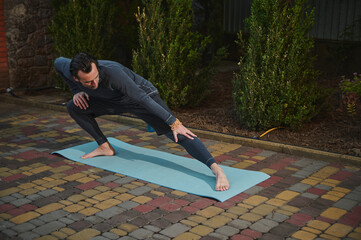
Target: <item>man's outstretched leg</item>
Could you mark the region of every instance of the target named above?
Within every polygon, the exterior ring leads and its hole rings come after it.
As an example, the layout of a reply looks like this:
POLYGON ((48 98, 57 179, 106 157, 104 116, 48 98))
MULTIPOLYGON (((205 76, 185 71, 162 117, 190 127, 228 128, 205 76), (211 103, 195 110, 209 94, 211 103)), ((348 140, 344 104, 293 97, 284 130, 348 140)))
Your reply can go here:
MULTIPOLYGON (((199 138, 195 137, 194 139, 190 139, 182 135, 178 135, 178 143, 186 149, 186 150, 191 156, 205 164, 211 169, 213 173, 216 177, 216 183, 215 190, 220 191, 224 191, 229 189, 229 182, 223 170, 216 162, 199 138)), ((174 137, 173 132, 168 132, 170 133, 164 134, 173 141, 175 141, 174 137)))
POLYGON ((91 152, 82 156, 82 159, 85 159, 94 157, 99 156, 112 156, 116 153, 115 152, 113 148, 108 141, 98 146, 98 148, 97 148, 91 152))

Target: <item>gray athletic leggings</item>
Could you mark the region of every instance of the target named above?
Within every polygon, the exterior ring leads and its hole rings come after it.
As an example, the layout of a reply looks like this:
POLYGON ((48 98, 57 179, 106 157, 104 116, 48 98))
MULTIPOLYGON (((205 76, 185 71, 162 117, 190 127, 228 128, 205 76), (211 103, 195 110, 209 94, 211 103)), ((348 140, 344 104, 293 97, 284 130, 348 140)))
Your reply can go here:
MULTIPOLYGON (((72 100, 68 101, 67 108, 70 116, 76 121, 78 125, 94 138, 96 142, 100 145, 106 142, 108 140, 100 129, 95 119, 97 117, 103 115, 117 115, 128 112, 139 117, 154 128, 158 135, 164 134, 174 142, 174 138, 173 133, 168 125, 162 120, 144 108, 138 105, 131 106, 127 105, 121 105, 117 103, 91 98, 89 101, 89 107, 85 110, 81 109, 74 104, 72 100)), ((184 147, 191 156, 205 164, 209 167, 216 162, 199 138, 195 138, 192 140, 182 135, 178 135, 178 144, 184 147)), ((171 112, 166 104, 161 99, 158 94, 152 98, 164 108, 171 112)))

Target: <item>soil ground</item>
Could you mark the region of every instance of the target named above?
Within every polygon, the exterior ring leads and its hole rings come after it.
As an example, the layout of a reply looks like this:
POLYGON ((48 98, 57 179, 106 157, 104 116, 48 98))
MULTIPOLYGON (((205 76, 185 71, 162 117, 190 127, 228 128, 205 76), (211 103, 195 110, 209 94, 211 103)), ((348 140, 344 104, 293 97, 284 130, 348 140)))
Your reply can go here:
MULTIPOLYGON (((323 111, 314 119, 310 123, 305 123, 299 131, 281 128, 271 131, 260 138, 263 140, 332 152, 354 156, 361 156, 361 105, 359 100, 356 115, 352 117, 347 114, 345 110, 341 109, 341 100, 339 88, 340 77, 321 77, 318 81, 319 86, 324 89, 334 89, 333 94, 327 99, 323 111)), ((217 73, 211 83, 211 93, 199 107, 179 109, 173 109, 174 114, 188 127, 251 138, 258 137, 266 131, 250 131, 242 127, 237 121, 234 110, 232 96, 232 81, 233 71, 217 73)), ((69 95, 54 89, 20 93, 17 95, 27 98, 36 98, 37 101, 51 103, 64 103, 69 99, 69 95)))

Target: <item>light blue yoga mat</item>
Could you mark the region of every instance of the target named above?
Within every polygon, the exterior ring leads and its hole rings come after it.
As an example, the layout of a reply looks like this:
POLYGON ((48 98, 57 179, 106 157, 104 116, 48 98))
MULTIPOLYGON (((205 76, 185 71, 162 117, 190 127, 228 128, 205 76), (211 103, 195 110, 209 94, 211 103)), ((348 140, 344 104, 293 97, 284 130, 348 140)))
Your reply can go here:
POLYGON ((229 190, 221 192, 214 190, 216 182, 216 178, 208 167, 195 159, 187 158, 164 152, 139 147, 128 144, 114 138, 107 138, 117 153, 113 156, 100 156, 89 159, 82 159, 81 156, 92 151, 98 146, 96 142, 92 142, 58 151, 54 152, 74 161, 132 177, 173 189, 193 194, 216 199, 222 202, 271 177, 263 172, 244 170, 225 166, 221 166, 224 170, 230 183, 229 190))

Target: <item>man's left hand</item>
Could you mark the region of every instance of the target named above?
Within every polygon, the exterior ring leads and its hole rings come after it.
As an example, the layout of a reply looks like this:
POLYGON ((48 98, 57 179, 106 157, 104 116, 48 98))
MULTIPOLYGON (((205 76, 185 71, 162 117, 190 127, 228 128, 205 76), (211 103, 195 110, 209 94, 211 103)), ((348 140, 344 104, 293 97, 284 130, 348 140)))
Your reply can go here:
POLYGON ((173 133, 175 141, 176 142, 178 142, 178 138, 177 135, 179 134, 183 135, 192 140, 195 138, 193 137, 197 137, 197 136, 185 127, 182 125, 178 126, 175 130, 174 128, 173 133))

